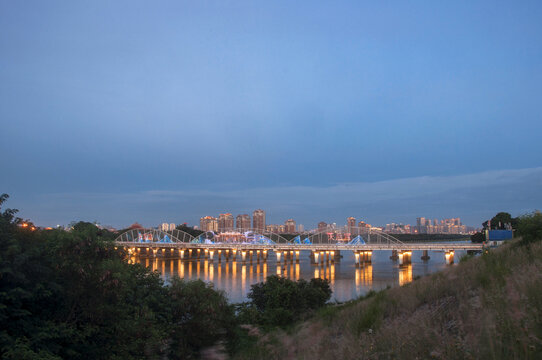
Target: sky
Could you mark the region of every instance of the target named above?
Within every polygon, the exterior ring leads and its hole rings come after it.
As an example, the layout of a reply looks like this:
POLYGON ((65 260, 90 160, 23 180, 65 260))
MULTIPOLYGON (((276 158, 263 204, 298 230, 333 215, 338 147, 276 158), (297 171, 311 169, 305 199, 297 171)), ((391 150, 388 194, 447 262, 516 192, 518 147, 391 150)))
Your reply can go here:
POLYGON ((165 221, 197 225, 201 216, 223 213, 250 213, 259 207, 267 211, 267 223, 282 223, 290 217, 310 228, 322 221, 344 224, 348 215, 375 225, 390 223, 415 223, 416 217, 441 218, 460 217, 466 225, 477 226, 501 210, 516 216, 542 208, 542 1, 396 1, 374 2, 346 1, 52 1, 0 1, 0 192, 11 195, 5 206, 21 210, 18 215, 44 227, 84 220, 122 228, 136 221, 151 227, 165 221))

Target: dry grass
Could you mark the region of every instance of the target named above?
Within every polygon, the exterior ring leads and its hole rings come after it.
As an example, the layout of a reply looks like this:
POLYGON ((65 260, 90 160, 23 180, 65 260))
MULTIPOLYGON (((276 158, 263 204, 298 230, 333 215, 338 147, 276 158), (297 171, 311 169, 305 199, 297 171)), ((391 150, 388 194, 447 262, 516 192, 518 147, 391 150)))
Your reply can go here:
POLYGON ((301 359, 455 359, 542 359, 542 243, 538 242, 528 247, 511 244, 461 263, 457 266, 415 281, 408 285, 383 291, 369 298, 338 309, 326 309, 323 313, 302 324, 291 334, 276 332, 263 336, 256 346, 238 355, 238 358, 301 359))

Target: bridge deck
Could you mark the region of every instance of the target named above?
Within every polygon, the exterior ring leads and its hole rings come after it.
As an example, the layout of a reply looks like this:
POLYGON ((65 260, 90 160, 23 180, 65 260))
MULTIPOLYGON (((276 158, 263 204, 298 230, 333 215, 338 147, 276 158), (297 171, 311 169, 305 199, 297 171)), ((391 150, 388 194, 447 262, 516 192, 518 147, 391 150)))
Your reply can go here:
POLYGON ((149 243, 139 242, 115 242, 119 246, 146 248, 167 248, 190 249, 213 249, 258 250, 263 250, 286 251, 291 250, 296 251, 300 250, 323 251, 368 251, 391 250, 405 251, 406 250, 415 251, 419 250, 438 251, 463 250, 483 250, 483 244, 440 243, 413 243, 391 244, 373 244, 357 245, 335 244, 274 244, 270 245, 256 244, 227 243, 221 244, 172 243, 167 243, 153 242, 149 243))

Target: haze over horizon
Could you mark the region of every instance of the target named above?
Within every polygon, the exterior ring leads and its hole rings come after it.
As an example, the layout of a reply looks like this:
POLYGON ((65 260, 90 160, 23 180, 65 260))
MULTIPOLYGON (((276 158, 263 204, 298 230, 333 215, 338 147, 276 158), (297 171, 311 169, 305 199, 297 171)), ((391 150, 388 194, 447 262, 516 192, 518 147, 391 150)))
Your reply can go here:
POLYGON ((197 224, 200 217, 225 212, 250 213, 259 207, 267 211, 269 223, 282 223, 289 217, 311 229, 320 221, 343 223, 348 215, 378 226, 390 222, 415 223, 416 217, 443 218, 460 217, 466 225, 477 226, 501 210, 516 216, 539 208, 542 203, 542 122, 540 96, 542 89, 542 3, 535 1, 516 3, 492 1, 440 3, 433 2, 360 4, 353 1, 326 3, 277 1, 273 2, 96 1, 87 3, 26 1, 0 3, 0 150, 4 155, 0 164, 0 192, 11 195, 6 207, 21 209, 19 216, 47 227, 82 219, 122 227, 137 221, 150 227, 166 221, 197 224))

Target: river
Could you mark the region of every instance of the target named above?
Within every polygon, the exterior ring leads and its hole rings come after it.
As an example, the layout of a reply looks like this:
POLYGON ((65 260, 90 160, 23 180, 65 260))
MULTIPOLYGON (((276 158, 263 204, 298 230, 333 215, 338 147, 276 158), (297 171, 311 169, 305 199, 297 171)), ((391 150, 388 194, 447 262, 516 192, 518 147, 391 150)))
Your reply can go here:
MULTIPOLYGON (((201 279, 206 282, 212 282, 216 289, 225 291, 229 300, 234 303, 246 301, 248 293, 252 284, 264 281, 266 277, 275 274, 287 277, 293 280, 304 279, 308 280, 316 277, 328 279, 333 290, 332 301, 343 302, 362 296, 371 290, 378 290, 391 286, 398 286, 411 282, 415 277, 422 276, 442 270, 450 265, 446 264, 444 252, 429 251, 430 260, 421 261, 422 251, 413 251, 411 263, 407 265, 399 265, 397 261, 390 260, 391 251, 377 251, 373 252, 371 263, 356 265, 352 251, 341 251, 342 258, 334 263, 312 264, 309 257, 310 251, 302 251, 299 262, 291 261, 277 263, 274 254, 270 254, 267 261, 253 259, 246 262, 222 259, 218 261, 190 259, 134 257, 131 259, 159 272, 166 283, 174 276, 189 280, 201 279)), ((455 257, 456 264, 465 252, 456 250, 455 257)))

